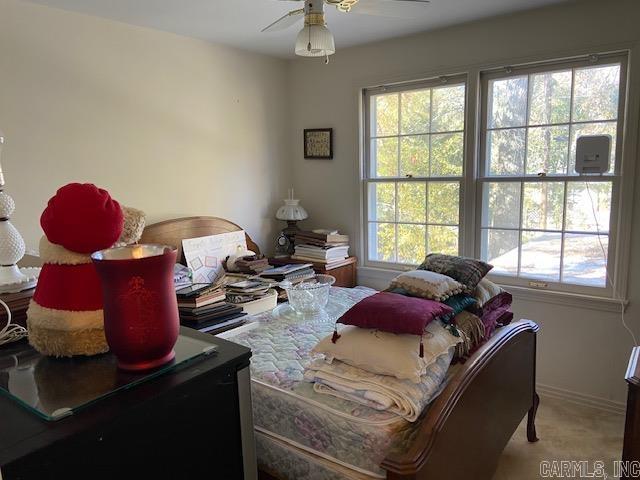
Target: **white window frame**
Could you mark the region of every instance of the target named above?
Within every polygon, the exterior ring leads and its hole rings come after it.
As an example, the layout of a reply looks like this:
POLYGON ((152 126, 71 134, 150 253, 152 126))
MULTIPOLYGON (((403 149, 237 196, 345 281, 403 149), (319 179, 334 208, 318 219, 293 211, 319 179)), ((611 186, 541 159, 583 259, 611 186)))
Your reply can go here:
MULTIPOLYGON (((369 101, 367 94, 396 91, 435 86, 447 78, 454 82, 464 81, 466 86, 463 177, 461 184, 459 217, 459 249, 461 255, 479 258, 481 251, 481 232, 482 186, 480 180, 484 159, 484 137, 482 126, 486 120, 483 114, 487 96, 484 92, 483 76, 535 69, 542 71, 558 70, 574 65, 610 64, 618 61, 621 65, 615 175, 619 177, 615 182, 612 193, 607 271, 615 286, 615 293, 608 279, 606 288, 566 284, 549 284, 546 288, 507 276, 489 274, 489 278, 500 284, 513 287, 511 291, 524 298, 581 305, 586 302, 594 308, 611 311, 619 307, 620 299, 626 299, 629 252, 631 248, 631 214, 633 198, 633 179, 628 177, 635 171, 633 155, 636 150, 637 133, 632 128, 639 122, 634 110, 630 117, 629 108, 637 103, 637 99, 629 97, 630 68, 629 57, 633 47, 622 45, 611 53, 592 55, 585 51, 558 55, 553 60, 542 56, 520 63, 516 59, 491 65, 476 65, 447 72, 447 77, 439 76, 437 71, 422 77, 429 80, 415 81, 407 78, 385 85, 383 80, 373 85, 383 86, 359 87, 360 121, 360 181, 361 214, 359 225, 360 237, 361 275, 384 282, 393 277, 395 271, 408 269, 408 265, 368 260, 368 186, 370 182, 369 101)), ((640 67, 634 67, 631 76, 640 76, 640 67)))
MULTIPOLYGON (((477 163, 478 173, 476 180, 476 211, 477 227, 475 231, 475 244, 474 257, 481 258, 481 246, 483 203, 483 183, 504 182, 524 183, 545 182, 561 182, 565 184, 565 206, 563 210, 563 224, 566 213, 566 186, 568 182, 584 182, 584 177, 567 175, 548 175, 544 177, 523 174, 515 176, 486 176, 487 165, 486 152, 488 104, 489 97, 488 86, 491 80, 508 78, 539 73, 567 70, 591 66, 620 64, 620 77, 617 125, 615 166, 614 173, 603 178, 590 176, 588 181, 595 182, 604 180, 612 182, 612 191, 607 259, 607 275, 605 287, 599 287, 569 283, 563 283, 520 276, 492 273, 491 277, 500 284, 521 287, 530 287, 559 292, 608 297, 614 297, 614 290, 611 280, 617 284, 617 261, 620 208, 621 176, 623 157, 623 139, 626 99, 628 55, 624 54, 609 54, 565 61, 540 62, 536 64, 484 72, 480 74, 481 85, 480 92, 480 114, 477 163)), ((569 124, 592 123, 599 122, 573 122, 573 82, 576 76, 572 76, 571 106, 569 124)), ((523 189, 521 185, 521 210, 523 189)), ((515 230, 522 234, 520 227, 515 230)), ((563 252, 561 251, 561 270, 563 252)), ((571 140, 567 148, 571 149, 571 140)), ((566 232, 562 231, 562 239, 566 232)))
MULTIPOLYGON (((467 147, 469 126, 468 117, 469 87, 466 74, 434 77, 424 80, 367 88, 362 91, 363 113, 363 130, 362 145, 363 157, 361 178, 362 208, 362 249, 361 256, 363 265, 369 267, 393 270, 405 270, 416 266, 417 264, 390 262, 369 259, 369 213, 371 209, 369 194, 369 185, 376 183, 395 183, 397 196, 397 185, 401 182, 416 182, 425 184, 438 182, 459 184, 458 233, 458 252, 462 253, 464 248, 465 230, 463 223, 465 217, 464 210, 464 203, 465 189, 467 185, 467 147), (460 176, 423 177, 415 176, 376 177, 371 174, 371 97, 382 94, 396 93, 456 85, 465 85, 465 94, 464 123, 462 133, 463 140, 462 151, 463 155, 462 164, 462 172, 460 176)), ((382 222, 396 225, 396 249, 397 247, 397 225, 412 222, 399 222, 396 218, 395 222, 382 222)), ((407 135, 399 134, 388 137, 400 138, 407 135)), ((453 132, 434 132, 439 135, 453 132)), ((425 222, 427 233, 429 224, 425 222)), ((430 139, 433 132, 429 132, 430 139)))

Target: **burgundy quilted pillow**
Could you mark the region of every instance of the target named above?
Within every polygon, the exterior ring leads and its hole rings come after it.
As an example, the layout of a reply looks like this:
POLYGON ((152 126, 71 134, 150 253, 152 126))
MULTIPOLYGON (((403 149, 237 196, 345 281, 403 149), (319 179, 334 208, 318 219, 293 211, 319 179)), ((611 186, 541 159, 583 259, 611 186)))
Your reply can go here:
POLYGON ((485 315, 503 307, 512 305, 512 296, 509 292, 503 291, 486 302, 481 308, 482 315, 485 315))
POLYGON ((343 324, 372 329, 377 329, 392 333, 422 335, 427 325, 436 318, 445 315, 449 315, 454 311, 450 307, 442 303, 431 300, 406 296, 388 292, 380 292, 364 299, 355 305, 336 321, 343 324))

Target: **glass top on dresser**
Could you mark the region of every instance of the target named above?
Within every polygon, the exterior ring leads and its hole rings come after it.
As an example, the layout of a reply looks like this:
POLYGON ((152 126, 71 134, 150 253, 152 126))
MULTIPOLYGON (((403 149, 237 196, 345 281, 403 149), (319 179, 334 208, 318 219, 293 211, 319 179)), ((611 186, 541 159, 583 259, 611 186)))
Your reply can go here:
POLYGON ((175 369, 196 359, 204 357, 216 352, 215 337, 211 336, 211 342, 189 336, 189 329, 183 328, 174 348, 176 355, 173 361, 153 370, 142 372, 128 372, 118 369, 115 356, 110 353, 88 357, 58 358, 43 356, 36 351, 25 341, 0 347, 0 392, 45 420, 55 421, 70 415, 85 407, 122 390, 127 389, 175 369))

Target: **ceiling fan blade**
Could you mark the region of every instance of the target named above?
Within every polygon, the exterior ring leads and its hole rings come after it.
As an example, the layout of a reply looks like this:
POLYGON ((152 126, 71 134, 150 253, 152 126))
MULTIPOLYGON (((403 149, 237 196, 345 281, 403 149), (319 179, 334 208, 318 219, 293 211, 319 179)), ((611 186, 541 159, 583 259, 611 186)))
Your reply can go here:
POLYGON ((289 12, 278 19, 266 27, 261 30, 261 32, 267 32, 278 31, 283 30, 290 27, 303 17, 300 16, 304 14, 304 9, 297 9, 289 12))
POLYGON ((422 15, 428 9, 424 8, 430 5, 430 0, 360 0, 353 8, 352 12, 362 14, 380 16, 402 18, 413 18, 417 15, 422 15))

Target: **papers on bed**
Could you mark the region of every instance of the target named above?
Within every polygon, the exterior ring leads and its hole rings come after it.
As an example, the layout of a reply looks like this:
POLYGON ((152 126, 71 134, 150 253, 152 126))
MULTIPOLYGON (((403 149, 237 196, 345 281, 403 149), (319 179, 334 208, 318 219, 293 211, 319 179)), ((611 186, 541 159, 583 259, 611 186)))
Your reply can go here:
POLYGON ((339 361, 335 361, 330 364, 321 359, 314 361, 305 372, 305 380, 314 383, 314 390, 319 393, 331 395, 343 399, 353 401, 378 410, 388 410, 412 422, 416 421, 425 407, 433 400, 442 389, 444 380, 452 358, 452 349, 439 356, 428 368, 420 383, 415 383, 408 380, 401 380, 389 375, 375 374, 339 361))

